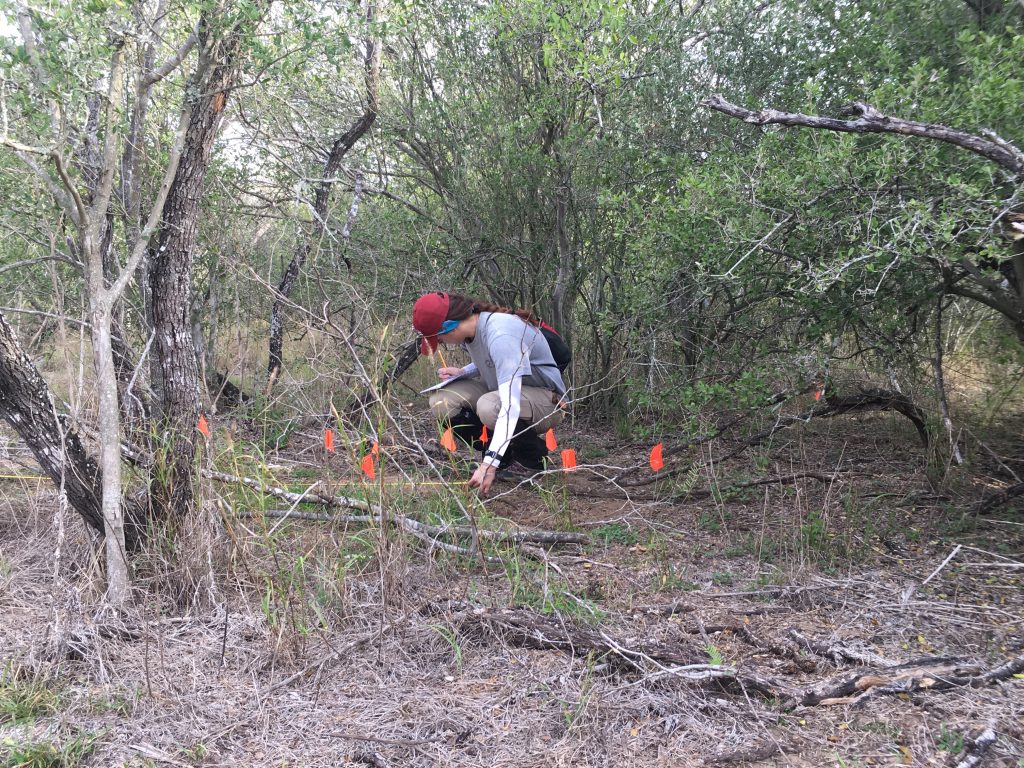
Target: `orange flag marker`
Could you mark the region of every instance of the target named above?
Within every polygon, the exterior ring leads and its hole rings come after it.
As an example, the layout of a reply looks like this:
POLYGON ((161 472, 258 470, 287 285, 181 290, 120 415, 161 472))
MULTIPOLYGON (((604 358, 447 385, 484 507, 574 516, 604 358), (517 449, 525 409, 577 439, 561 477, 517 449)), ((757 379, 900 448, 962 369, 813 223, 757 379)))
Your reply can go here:
POLYGON ((815 393, 814 398, 816 402, 820 401, 820 400, 824 393, 824 386, 819 387, 815 393))
POLYGON ((375 466, 374 459, 372 454, 366 454, 363 458, 361 464, 361 469, 366 476, 371 480, 375 479, 375 466))
POLYGON ((663 443, 659 443, 653 447, 650 454, 650 466, 653 472, 657 472, 664 467, 663 454, 663 443))
POLYGON ((332 429, 328 427, 324 431, 324 446, 326 451, 333 454, 335 451, 334 434, 332 429))
POLYGON ((480 441, 486 444, 489 440, 489 436, 488 429, 486 424, 484 424, 480 436, 480 441))
POLYGON ((379 456, 380 450, 379 442, 375 440, 372 445, 371 450, 371 455, 375 457, 379 456))
POLYGON ((449 426, 442 435, 440 441, 440 445, 448 451, 454 453, 457 449, 452 430, 449 426))
POLYGON ((577 467, 576 453, 574 449, 565 449, 561 451, 562 466, 564 471, 571 471, 577 467))
POLYGON ((545 442, 546 446, 549 451, 554 451, 557 447, 557 441, 553 429, 549 428, 545 435, 545 442))
POLYGON ((211 432, 207 420, 205 419, 205 415, 201 413, 198 422, 197 426, 197 430, 201 433, 207 438, 210 438, 211 432))

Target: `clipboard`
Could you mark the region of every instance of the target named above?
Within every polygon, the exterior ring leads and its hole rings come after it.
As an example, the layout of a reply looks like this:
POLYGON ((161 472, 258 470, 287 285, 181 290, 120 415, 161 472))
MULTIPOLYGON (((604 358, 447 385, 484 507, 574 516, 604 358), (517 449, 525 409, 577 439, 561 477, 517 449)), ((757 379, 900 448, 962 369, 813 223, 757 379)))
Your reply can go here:
POLYGON ((439 390, 457 381, 469 379, 474 377, 478 374, 475 371, 470 373, 464 373, 441 381, 424 389, 420 390, 419 394, 427 394, 431 392, 439 390))

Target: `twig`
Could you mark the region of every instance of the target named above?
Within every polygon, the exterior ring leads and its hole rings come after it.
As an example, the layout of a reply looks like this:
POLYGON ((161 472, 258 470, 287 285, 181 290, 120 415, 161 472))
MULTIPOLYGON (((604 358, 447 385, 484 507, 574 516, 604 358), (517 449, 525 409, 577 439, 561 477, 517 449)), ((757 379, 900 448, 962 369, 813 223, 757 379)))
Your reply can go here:
MULTIPOLYGON (((300 494, 278 487, 265 484, 257 480, 203 469, 203 475, 217 481, 244 485, 260 492, 286 500, 294 505, 307 502, 334 508, 352 508, 364 511, 367 515, 331 515, 323 513, 312 513, 295 509, 284 511, 271 510, 261 514, 269 516, 367 524, 375 522, 380 515, 380 506, 356 498, 320 494, 310 489, 300 494)), ((419 538, 449 535, 471 538, 475 535, 499 544, 589 544, 590 536, 580 533, 541 531, 520 531, 504 532, 480 530, 477 534, 471 526, 450 525, 444 526, 426 524, 403 515, 393 513, 388 516, 388 521, 406 530, 419 538)), ((258 513, 241 512, 245 515, 258 516, 258 513)))
POLYGON ((332 737, 359 741, 379 743, 400 746, 415 746, 443 741, 441 738, 417 739, 413 740, 389 739, 380 737, 367 736, 348 733, 336 732, 325 734, 332 737))
POLYGON ((962 545, 957 544, 954 548, 941 564, 922 582, 921 586, 927 585, 957 554, 962 549, 962 545))

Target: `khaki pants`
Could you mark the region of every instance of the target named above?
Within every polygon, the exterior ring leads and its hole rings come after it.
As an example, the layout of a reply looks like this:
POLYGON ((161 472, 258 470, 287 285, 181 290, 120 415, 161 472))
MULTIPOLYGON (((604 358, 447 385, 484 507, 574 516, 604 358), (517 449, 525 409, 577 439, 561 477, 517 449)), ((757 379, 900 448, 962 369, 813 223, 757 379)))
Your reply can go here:
MULTIPOLYGON (((486 384, 480 379, 469 379, 456 382, 431 394, 429 401, 430 409, 438 419, 445 419, 455 415, 463 408, 474 410, 482 422, 493 430, 500 414, 501 403, 498 391, 489 391, 486 384)), ((532 424, 535 431, 540 434, 561 423, 565 415, 564 409, 558 405, 559 395, 551 390, 523 385, 521 390, 519 418, 532 424)))

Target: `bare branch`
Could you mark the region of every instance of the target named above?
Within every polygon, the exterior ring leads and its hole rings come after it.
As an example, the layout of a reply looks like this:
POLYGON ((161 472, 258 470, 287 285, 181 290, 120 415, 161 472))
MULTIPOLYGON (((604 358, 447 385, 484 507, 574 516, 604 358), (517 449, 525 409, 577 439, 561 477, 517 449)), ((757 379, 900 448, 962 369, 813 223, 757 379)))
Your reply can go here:
POLYGON ((755 125, 773 124, 854 133, 889 133, 920 137, 952 144, 985 157, 1011 173, 1017 178, 1024 176, 1024 153, 1018 147, 988 131, 986 138, 940 124, 925 123, 887 116, 865 103, 857 102, 840 111, 844 115, 856 115, 857 119, 849 120, 779 111, 769 108, 756 112, 731 103, 719 95, 715 95, 701 102, 707 107, 755 125))
POLYGON ((178 67, 198 41, 197 29, 194 29, 172 56, 160 66, 153 70, 142 79, 141 88, 148 88, 161 80, 178 67))

